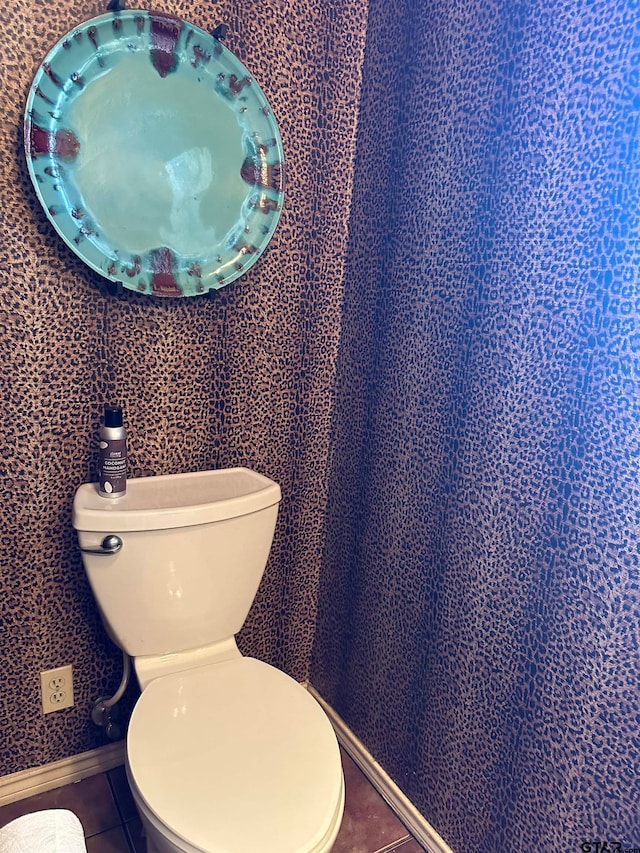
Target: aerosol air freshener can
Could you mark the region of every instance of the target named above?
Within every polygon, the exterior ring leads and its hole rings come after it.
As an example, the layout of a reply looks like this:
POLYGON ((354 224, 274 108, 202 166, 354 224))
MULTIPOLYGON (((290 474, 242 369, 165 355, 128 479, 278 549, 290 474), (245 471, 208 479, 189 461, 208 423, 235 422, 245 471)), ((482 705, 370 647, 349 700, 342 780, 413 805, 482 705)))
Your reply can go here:
POLYGON ((127 462, 127 433, 123 425, 122 407, 111 405, 105 405, 104 414, 104 425, 100 428, 99 437, 99 492, 101 496, 108 498, 118 498, 124 496, 126 492, 127 462))

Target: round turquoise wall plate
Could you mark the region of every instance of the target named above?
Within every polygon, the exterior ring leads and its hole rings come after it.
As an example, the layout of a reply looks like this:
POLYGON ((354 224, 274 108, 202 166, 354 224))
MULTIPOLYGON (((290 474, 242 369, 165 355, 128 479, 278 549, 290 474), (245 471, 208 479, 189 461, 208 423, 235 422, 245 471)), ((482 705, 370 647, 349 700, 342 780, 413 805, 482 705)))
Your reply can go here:
POLYGON ((68 246, 91 268, 108 279, 142 293, 173 297, 203 294, 232 282, 253 266, 273 236, 282 209, 284 160, 280 132, 266 97, 244 65, 212 35, 170 14, 137 10, 122 10, 90 19, 73 30, 52 49, 36 73, 26 106, 24 136, 27 165, 38 197, 50 221, 68 246))

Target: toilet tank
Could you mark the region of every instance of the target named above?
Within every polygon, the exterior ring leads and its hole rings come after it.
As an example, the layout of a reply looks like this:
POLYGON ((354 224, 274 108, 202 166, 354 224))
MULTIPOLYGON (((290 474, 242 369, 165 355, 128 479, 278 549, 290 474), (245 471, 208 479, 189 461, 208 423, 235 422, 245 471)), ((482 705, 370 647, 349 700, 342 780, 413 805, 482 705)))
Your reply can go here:
POLYGON ((281 494, 277 483, 244 467, 128 480, 126 495, 116 500, 99 496, 96 483, 79 486, 73 503, 73 525, 77 532, 86 573, 106 628, 114 641, 132 657, 167 654, 193 649, 233 637, 241 629, 258 588, 270 552, 281 494), (117 535, 123 544, 116 554, 100 553, 104 538, 117 535))

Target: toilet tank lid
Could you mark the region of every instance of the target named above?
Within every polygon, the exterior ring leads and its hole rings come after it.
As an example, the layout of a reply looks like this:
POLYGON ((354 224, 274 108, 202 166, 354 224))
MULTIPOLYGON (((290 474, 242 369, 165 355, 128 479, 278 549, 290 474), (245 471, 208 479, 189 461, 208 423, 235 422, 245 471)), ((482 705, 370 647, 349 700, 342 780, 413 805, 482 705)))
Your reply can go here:
POLYGON ((164 529, 208 523, 250 514, 278 503, 282 499, 279 485, 265 476, 246 468, 238 467, 160 476, 128 479, 125 496, 113 499, 100 496, 97 483, 82 484, 77 490, 74 498, 72 519, 74 528, 81 531, 135 531, 164 529))

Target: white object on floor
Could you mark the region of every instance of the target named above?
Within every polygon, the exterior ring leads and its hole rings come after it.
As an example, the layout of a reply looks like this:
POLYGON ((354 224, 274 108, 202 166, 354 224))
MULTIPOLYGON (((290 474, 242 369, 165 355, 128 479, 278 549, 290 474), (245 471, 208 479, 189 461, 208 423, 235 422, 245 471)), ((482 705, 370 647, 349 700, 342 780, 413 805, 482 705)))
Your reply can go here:
POLYGON ((86 848, 82 824, 74 813, 65 809, 51 809, 24 815, 15 819, 0 829, 0 853, 86 853, 86 848))

